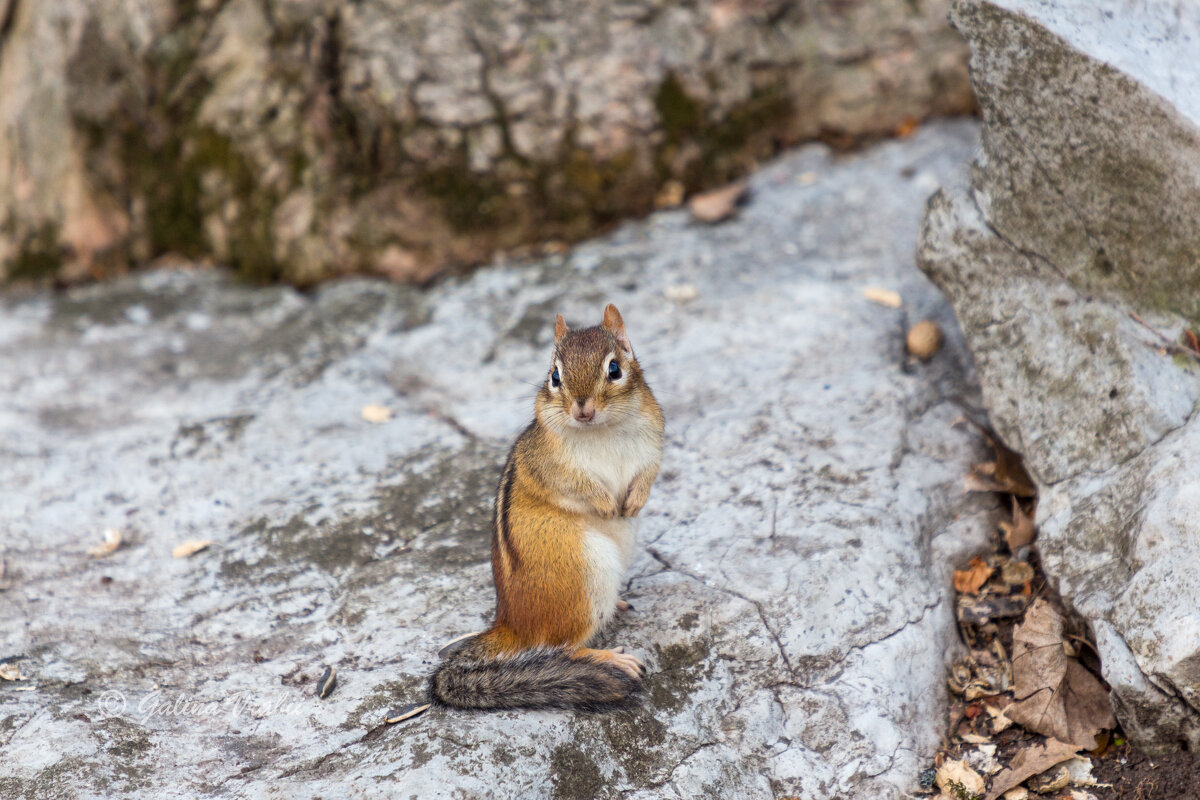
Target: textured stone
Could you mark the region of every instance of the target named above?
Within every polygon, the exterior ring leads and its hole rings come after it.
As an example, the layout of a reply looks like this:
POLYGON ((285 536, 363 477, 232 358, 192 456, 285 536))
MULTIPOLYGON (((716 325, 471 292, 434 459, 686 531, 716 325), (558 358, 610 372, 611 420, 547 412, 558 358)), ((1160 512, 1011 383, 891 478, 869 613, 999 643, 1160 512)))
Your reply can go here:
POLYGON ((445 268, 479 263, 496 250, 557 238, 576 239, 626 216, 646 213, 663 182, 681 179, 690 191, 728 181, 786 144, 825 135, 847 142, 887 134, 911 119, 970 111, 974 106, 965 74, 965 46, 945 21, 948 0, 790 3, 777 0, 712 0, 684 5, 653 0, 562 0, 495 3, 472 0, 367 0, 350 4, 320 0, 149 3, 130 0, 10 0, 0 14, 0 277, 105 277, 168 253, 216 258, 257 282, 281 278, 301 284, 348 272, 372 272, 418 282, 445 268))
POLYGON ((1200 430, 1194 420, 1200 393, 1200 365, 1189 356, 1164 352, 1160 338, 1130 317, 1135 313, 1173 340, 1200 320, 1200 106, 1192 63, 1179 57, 1200 39, 1200 16, 1185 2, 1153 2, 1136 10, 1120 3, 963 0, 954 7, 953 20, 972 45, 971 73, 983 115, 982 152, 972 165, 969 181, 936 194, 927 210, 919 258, 922 267, 950 297, 973 353, 991 420, 1008 444, 1021 451, 1041 490, 1039 547, 1045 569, 1067 601, 1093 625, 1120 719, 1135 743, 1151 750, 1200 745, 1200 613, 1195 526, 1200 516, 1194 461, 1200 430))
POLYGON ((848 159, 813 145, 772 164, 751 179, 751 198, 737 219, 720 226, 694 225, 685 210, 661 213, 556 259, 495 266, 423 291, 358 280, 328 285, 308 296, 288 288, 251 289, 204 270, 159 271, 57 294, 0 298, 0 534, 10 588, 0 592, 0 657, 18 655, 35 691, 0 686, 0 794, 7 798, 189 795, 419 797, 908 797, 945 733, 944 666, 957 647, 948 574, 987 539, 988 499, 961 493, 961 477, 981 455, 978 437, 952 421, 978 398, 965 373, 966 352, 947 305, 912 263, 920 203, 972 151, 974 124, 942 123, 848 159), (609 714, 434 711, 408 724, 384 726, 386 710, 420 698, 441 644, 490 620, 489 505, 506 448, 531 415, 533 386, 546 373, 555 312, 586 324, 616 301, 668 419, 664 470, 643 515, 638 552, 624 595, 635 607, 605 637, 638 653, 649 666, 645 695, 633 709, 609 714), (926 317, 947 330, 946 348, 926 365, 905 356, 904 331, 926 317), (122 547, 103 559, 86 555, 109 526, 124 531, 122 547), (880 308, 861 296, 868 284, 898 290, 903 308, 880 308), (338 666, 337 690, 318 701, 315 684, 325 665, 338 666), (183 560, 171 550, 186 539, 213 539, 212 547, 183 560), (372 402, 395 409, 392 421, 372 426, 360 414, 372 402))

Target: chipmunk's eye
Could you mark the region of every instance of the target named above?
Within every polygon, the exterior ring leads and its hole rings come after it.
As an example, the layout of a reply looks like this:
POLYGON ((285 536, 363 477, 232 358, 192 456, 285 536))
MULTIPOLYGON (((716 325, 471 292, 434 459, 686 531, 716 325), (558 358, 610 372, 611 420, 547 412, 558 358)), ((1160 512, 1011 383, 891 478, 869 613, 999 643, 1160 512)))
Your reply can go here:
POLYGON ((608 369, 608 378, 613 381, 619 380, 622 374, 619 363, 614 359, 609 362, 608 369))
POLYGON ((560 375, 559 370, 556 366, 551 375, 551 380, 552 386, 556 387, 556 388, 561 386, 561 379, 560 375))

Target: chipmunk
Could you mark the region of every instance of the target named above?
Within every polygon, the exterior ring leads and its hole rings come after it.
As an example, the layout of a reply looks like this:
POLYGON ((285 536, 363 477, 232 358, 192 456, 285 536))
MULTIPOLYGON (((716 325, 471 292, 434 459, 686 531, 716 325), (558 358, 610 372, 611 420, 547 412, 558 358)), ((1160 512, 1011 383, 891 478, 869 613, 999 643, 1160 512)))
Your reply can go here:
MULTIPOLYGON (((600 326, 571 331, 557 315, 553 361, 536 399, 536 416, 511 449, 499 483, 493 514, 492 567, 497 599, 494 624, 485 632, 452 642, 441 652, 449 654, 430 679, 430 692, 435 703, 464 708, 568 707, 601 708, 626 702, 646 672, 641 660, 622 649, 590 649, 587 645, 619 608, 629 608, 618 596, 620 584, 633 555, 636 518, 647 501, 661 461, 664 418, 636 360, 619 310, 609 303, 600 326)), ((390 721, 408 719, 429 706, 409 708, 390 721)))

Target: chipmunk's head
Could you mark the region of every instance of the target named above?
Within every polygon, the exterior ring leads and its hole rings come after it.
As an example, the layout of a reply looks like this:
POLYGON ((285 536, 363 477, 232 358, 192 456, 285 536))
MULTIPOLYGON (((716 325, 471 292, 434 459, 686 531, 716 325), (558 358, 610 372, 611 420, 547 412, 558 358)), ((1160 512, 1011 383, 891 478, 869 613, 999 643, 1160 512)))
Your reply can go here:
POLYGON ((613 304, 606 306, 601 325, 569 331, 561 314, 557 316, 555 331, 555 351, 548 375, 537 399, 538 417, 555 430, 575 429, 582 430, 609 426, 633 419, 641 405, 640 392, 645 385, 619 311, 613 304))

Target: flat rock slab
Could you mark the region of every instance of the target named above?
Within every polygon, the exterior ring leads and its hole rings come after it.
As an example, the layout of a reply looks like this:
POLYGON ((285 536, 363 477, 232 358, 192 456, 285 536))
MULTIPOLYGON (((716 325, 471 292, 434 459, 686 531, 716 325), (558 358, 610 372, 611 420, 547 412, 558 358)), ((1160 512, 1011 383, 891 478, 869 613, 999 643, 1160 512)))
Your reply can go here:
POLYGON ((1091 627, 1123 730, 1137 747, 1152 752, 1200 747, 1200 549, 1196 534, 1200 510, 1195 453, 1200 452, 1200 361, 1175 345, 1184 329, 1200 327, 1200 93, 1200 68, 1181 54, 1200 41, 1200 15, 1180 0, 1156 0, 1137 7, 1115 0, 958 0, 952 18, 972 46, 972 79, 983 110, 982 153, 972 165, 968 184, 957 181, 930 200, 918 260, 952 301, 972 351, 991 421, 1008 444, 1022 453, 1040 491, 1038 547, 1046 574, 1065 600, 1091 627))
POLYGON ((385 797, 907 797, 944 729, 944 664, 955 645, 947 569, 986 535, 986 502, 963 496, 960 481, 980 449, 973 432, 953 425, 961 402, 978 403, 949 308, 912 263, 921 203, 973 151, 975 125, 942 122, 854 157, 836 158, 820 145, 803 149, 760 170, 738 219, 711 228, 665 212, 551 260, 493 267, 424 291, 358 280, 314 292, 239 287, 213 271, 160 271, 90 288, 0 300, 0 529, 6 566, 0 597, 0 657, 16 656, 28 680, 0 684, 0 793, 5 797, 294 796, 385 797), (387 710, 420 699, 439 646, 490 621, 489 504, 507 446, 532 414, 532 396, 548 365, 555 312, 577 325, 597 322, 605 301, 617 302, 669 421, 664 470, 647 509, 625 597, 635 606, 605 636, 642 656, 650 670, 640 703, 620 713, 434 711, 407 724, 384 725, 387 710), (909 361, 902 346, 908 324, 928 316, 948 327, 947 348, 928 365, 909 361), (901 309, 873 305, 861 294, 872 283, 901 293, 901 309), (109 556, 89 556, 106 528, 120 528, 124 542, 109 556), (327 665, 338 667, 337 689, 318 700, 315 683, 327 665), (360 412, 369 403, 394 409, 392 420, 373 425, 360 412), (174 546, 205 538, 213 545, 187 558, 172 558, 174 546))

